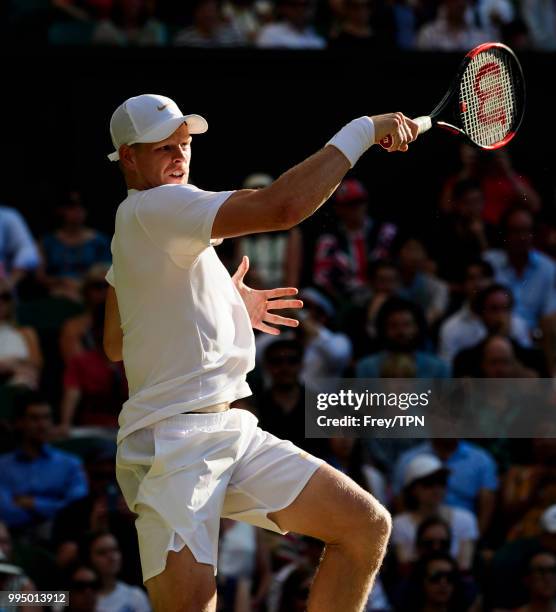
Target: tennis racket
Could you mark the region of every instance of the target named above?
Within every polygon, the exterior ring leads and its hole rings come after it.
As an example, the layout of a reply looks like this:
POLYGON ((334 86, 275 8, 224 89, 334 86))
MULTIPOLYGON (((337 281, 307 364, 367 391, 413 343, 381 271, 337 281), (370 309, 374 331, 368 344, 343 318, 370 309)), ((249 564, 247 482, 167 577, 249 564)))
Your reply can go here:
MULTIPOLYGON (((521 123, 525 107, 525 84, 522 70, 518 60, 513 51, 504 44, 489 42, 476 47, 466 55, 450 88, 440 102, 428 116, 419 117, 415 119, 419 126, 419 134, 426 132, 433 126, 437 126, 455 134, 463 135, 466 139, 479 148, 490 150, 498 149, 508 144, 514 137, 521 123)), ((379 142, 387 150, 392 144, 392 138, 389 134, 379 142)))

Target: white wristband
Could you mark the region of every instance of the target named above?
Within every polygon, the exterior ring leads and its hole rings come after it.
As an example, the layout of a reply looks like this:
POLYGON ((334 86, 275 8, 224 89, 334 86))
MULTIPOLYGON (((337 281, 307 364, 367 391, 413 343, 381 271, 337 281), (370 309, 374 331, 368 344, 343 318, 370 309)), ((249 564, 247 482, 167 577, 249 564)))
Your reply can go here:
POLYGON ((339 149, 349 161, 352 168, 366 150, 375 143, 374 139, 375 135, 374 123, 370 117, 364 116, 347 123, 326 145, 332 145, 339 149))

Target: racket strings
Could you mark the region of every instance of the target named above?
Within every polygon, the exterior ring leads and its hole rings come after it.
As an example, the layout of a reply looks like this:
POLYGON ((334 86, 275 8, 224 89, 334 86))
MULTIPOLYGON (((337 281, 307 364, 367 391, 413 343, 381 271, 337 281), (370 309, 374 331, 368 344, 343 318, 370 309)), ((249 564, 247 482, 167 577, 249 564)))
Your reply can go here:
POLYGON ((513 58, 501 49, 491 48, 477 54, 470 62, 463 75, 460 87, 460 116, 466 133, 475 142, 481 146, 491 146, 503 140, 512 130, 516 121, 518 102, 516 92, 513 58))

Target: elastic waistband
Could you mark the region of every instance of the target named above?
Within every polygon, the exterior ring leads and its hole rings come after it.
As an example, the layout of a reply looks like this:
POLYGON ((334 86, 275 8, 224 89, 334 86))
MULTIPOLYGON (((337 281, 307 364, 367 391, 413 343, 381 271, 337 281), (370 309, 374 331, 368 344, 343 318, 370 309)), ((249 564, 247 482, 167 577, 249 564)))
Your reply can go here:
POLYGON ((223 412, 230 409, 230 402, 222 402, 217 404, 182 413, 180 414, 188 414, 209 413, 216 413, 223 412))

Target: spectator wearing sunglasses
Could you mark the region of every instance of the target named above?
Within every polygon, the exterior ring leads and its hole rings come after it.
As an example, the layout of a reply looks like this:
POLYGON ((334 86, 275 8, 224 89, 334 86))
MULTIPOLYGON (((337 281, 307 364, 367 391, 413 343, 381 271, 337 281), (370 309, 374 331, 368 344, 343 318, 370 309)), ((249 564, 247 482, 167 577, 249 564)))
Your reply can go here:
POLYGON ((427 612, 432 610, 446 612, 463 612, 470 609, 471 600, 464 589, 457 563, 449 554, 442 552, 436 552, 425 557, 418 562, 411 577, 411 585, 407 592, 405 600, 400 609, 406 612, 427 612))
POLYGON ((422 454, 413 458, 406 468, 404 480, 404 494, 406 510, 394 516, 392 538, 397 558, 402 568, 406 567, 416 561, 418 555, 417 546, 417 532, 421 522, 432 517, 442 517, 449 525, 453 536, 449 553, 456 559, 461 570, 467 570, 471 568, 475 547, 479 534, 476 518, 471 512, 462 508, 448 506, 444 502, 449 471, 435 455, 422 454))
POLYGON ((35 390, 37 388, 43 361, 37 333, 32 327, 19 327, 16 322, 16 310, 15 295, 6 280, 0 278, 0 385, 4 384, 19 385, 35 390))
POLYGON ((75 564, 68 573, 67 590, 69 594, 69 603, 68 612, 96 612, 98 597, 99 582, 97 573, 90 566, 81 564, 75 564))
POLYGON ((452 533, 451 528, 448 522, 439 516, 433 516, 423 520, 418 527, 416 537, 416 550, 418 559, 423 558, 433 553, 449 553, 452 546, 452 533))
POLYGON ((517 612, 556 612, 556 555, 549 551, 541 551, 532 555, 528 563, 524 583, 528 592, 528 600, 526 604, 519 608, 517 612))

